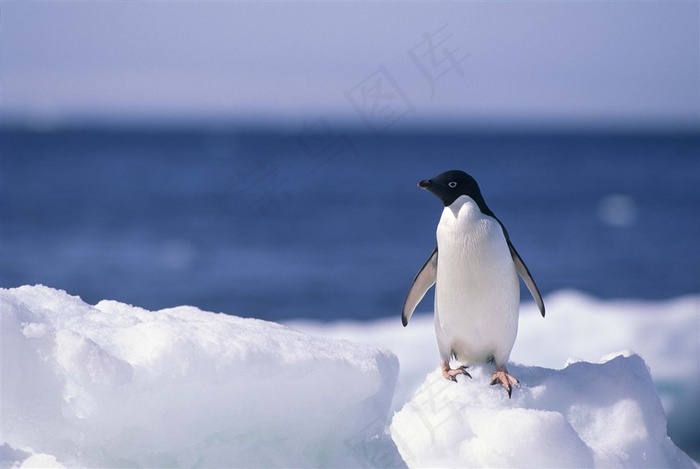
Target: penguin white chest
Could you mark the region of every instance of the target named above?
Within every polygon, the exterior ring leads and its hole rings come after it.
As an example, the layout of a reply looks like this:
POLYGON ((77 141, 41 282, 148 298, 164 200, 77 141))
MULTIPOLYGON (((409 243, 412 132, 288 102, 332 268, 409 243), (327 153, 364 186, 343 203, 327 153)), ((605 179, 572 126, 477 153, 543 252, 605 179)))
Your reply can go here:
POLYGON ((435 328, 441 358, 448 361, 453 354, 459 360, 468 363, 494 361, 498 365, 506 364, 517 334, 519 303, 519 286, 517 274, 501 225, 492 217, 483 214, 476 203, 468 196, 461 196, 452 204, 444 209, 437 231, 438 258, 436 279, 435 312, 435 328))

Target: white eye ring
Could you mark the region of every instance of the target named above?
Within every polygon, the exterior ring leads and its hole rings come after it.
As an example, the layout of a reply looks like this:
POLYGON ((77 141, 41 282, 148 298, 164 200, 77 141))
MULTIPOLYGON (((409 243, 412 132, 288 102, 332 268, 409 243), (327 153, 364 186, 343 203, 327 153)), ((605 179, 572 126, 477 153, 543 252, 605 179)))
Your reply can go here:
POLYGON ((453 181, 451 182, 449 182, 448 185, 450 188, 455 188, 457 185, 457 183, 453 181))

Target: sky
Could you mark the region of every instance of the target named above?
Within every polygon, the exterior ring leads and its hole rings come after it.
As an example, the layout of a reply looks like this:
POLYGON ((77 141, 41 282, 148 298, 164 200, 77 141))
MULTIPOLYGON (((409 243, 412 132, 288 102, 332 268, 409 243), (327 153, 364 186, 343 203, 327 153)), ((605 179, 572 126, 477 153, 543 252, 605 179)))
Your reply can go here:
POLYGON ((410 125, 563 125, 597 127, 631 126, 700 129, 700 5, 697 1, 553 2, 349 3, 119 2, 1 2, 2 27, 2 123, 47 126, 66 124, 200 123, 231 122, 291 125, 321 119, 379 130, 410 125))

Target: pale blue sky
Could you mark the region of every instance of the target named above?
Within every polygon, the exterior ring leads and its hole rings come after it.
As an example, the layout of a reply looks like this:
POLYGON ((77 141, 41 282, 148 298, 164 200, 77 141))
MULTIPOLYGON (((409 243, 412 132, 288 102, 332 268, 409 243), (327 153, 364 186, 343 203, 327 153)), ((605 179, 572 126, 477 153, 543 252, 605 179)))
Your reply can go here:
POLYGON ((350 125, 371 126, 490 124, 683 127, 700 128, 700 8, 698 2, 519 2, 413 3, 335 3, 55 2, 2 2, 2 116, 5 122, 24 121, 44 126, 69 121, 132 123, 149 122, 253 121, 292 124, 321 118, 350 125), (428 38, 432 39, 435 63, 430 61, 428 38), (371 101, 379 95, 390 99, 371 101))

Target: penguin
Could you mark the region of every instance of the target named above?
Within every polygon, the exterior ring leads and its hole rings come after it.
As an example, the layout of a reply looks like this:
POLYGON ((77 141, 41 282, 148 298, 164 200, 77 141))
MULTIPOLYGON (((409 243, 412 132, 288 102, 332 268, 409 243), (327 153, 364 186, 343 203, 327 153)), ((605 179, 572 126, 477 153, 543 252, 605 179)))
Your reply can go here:
POLYGON ((510 399, 513 387, 520 382, 507 372, 506 365, 517 335, 519 311, 519 274, 533 297, 542 316, 545 317, 545 307, 539 291, 528 269, 513 245, 504 225, 487 206, 476 180, 464 171, 450 170, 433 178, 420 181, 417 185, 441 199, 444 207, 436 232, 437 245, 415 277, 405 299, 402 309, 402 324, 406 326, 416 307, 431 287, 435 285, 434 323, 442 374, 445 378, 456 382, 457 375, 471 376, 467 370, 469 363, 494 363, 496 367, 490 385, 502 384, 510 399), (454 369, 450 367, 450 359, 456 359, 462 365, 454 369))

